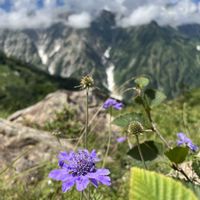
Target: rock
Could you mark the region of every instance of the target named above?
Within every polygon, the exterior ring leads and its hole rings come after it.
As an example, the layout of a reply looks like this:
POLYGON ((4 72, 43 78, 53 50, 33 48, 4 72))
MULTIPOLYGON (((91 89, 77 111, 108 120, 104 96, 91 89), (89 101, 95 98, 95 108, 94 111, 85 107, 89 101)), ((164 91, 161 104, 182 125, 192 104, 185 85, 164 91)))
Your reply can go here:
POLYGON ((14 167, 17 172, 21 172, 42 162, 50 162, 54 157, 55 159, 58 152, 71 149, 73 148, 73 145, 63 139, 57 140, 51 133, 26 127, 20 124, 1 119, 0 120, 0 172, 2 171, 3 167, 11 165, 14 160, 18 158, 14 164, 14 167))
MULTIPOLYGON (((56 117, 56 113, 62 112, 61 111, 65 108, 67 108, 75 110, 78 120, 84 121, 85 119, 85 91, 75 92, 67 91, 63 90, 59 90, 46 96, 43 100, 39 102, 34 105, 19 111, 15 113, 8 117, 8 120, 24 124, 25 125, 33 124, 39 126, 39 127, 43 127, 45 123, 53 121, 56 117)), ((98 105, 100 100, 97 99, 94 95, 90 95, 89 97, 90 111, 91 114, 94 114, 97 110, 98 105)))

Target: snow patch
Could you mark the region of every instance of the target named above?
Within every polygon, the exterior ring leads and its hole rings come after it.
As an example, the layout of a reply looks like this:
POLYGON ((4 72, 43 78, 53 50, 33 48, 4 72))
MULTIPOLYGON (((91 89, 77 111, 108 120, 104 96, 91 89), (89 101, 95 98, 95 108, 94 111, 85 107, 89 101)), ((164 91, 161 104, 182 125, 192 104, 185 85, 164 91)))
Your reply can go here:
POLYGON ((122 96, 118 94, 118 93, 115 87, 114 75, 115 65, 109 60, 110 58, 110 52, 112 48, 109 46, 104 53, 102 57, 102 62, 107 65, 108 65, 107 70, 106 68, 107 80, 107 87, 108 89, 111 93, 111 97, 121 100, 122 100, 122 96))
POLYGON ((105 58, 108 59, 110 58, 110 55, 111 47, 108 47, 105 52, 104 55, 105 58))
POLYGON ((38 46, 38 53, 41 59, 42 63, 42 64, 46 65, 48 61, 48 56, 45 52, 45 50, 43 46, 38 46))
POLYGON ((197 45, 196 48, 197 51, 200 51, 200 45, 197 45))
POLYGON ((106 70, 107 77, 108 89, 111 93, 111 97, 115 98, 119 100, 122 100, 122 96, 118 94, 118 93, 115 87, 114 75, 114 71, 115 67, 113 63, 110 63, 107 69, 106 70))
POLYGON ((54 64, 51 64, 48 69, 50 75, 54 75, 55 73, 55 69, 54 64))
POLYGON ((51 58, 54 54, 55 54, 60 50, 61 46, 60 44, 56 44, 50 55, 51 58))

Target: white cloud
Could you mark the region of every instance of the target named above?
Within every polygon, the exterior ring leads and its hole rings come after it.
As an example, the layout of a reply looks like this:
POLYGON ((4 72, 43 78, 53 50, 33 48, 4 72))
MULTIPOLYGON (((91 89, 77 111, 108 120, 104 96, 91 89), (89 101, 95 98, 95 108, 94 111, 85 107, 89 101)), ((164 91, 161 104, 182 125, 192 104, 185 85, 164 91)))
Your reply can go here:
POLYGON ((159 7, 151 5, 149 6, 143 6, 139 7, 133 11, 130 15, 130 16, 122 18, 119 22, 118 20, 118 25, 120 25, 124 27, 133 26, 141 25, 142 24, 146 24, 152 21, 153 20, 155 20, 159 11, 159 7))
POLYGON ((160 25, 170 25, 175 26, 183 24, 192 23, 200 23, 200 3, 195 3, 190 0, 184 0, 174 1, 173 0, 174 4, 166 4, 167 1, 165 1, 165 5, 162 1, 157 0, 157 1, 158 2, 153 4, 148 1, 146 1, 146 5, 142 6, 141 5, 135 6, 130 14, 124 17, 118 21, 118 25, 125 27, 130 26, 134 26, 139 25, 146 24, 153 20, 157 21, 160 25))
MULTIPOLYGON (((42 27, 46 27, 55 22, 60 20, 58 16, 59 13, 64 12, 70 14, 66 23, 70 26, 77 28, 84 28, 89 26, 91 21, 104 9, 106 9, 116 13, 117 15, 117 21, 118 25, 123 26, 134 26, 148 23, 153 20, 156 20, 160 25, 168 24, 176 26, 177 25, 185 23, 200 23, 200 3, 195 3, 191 0, 121 0, 110 0, 112 1, 104 0, 63 0, 64 6, 60 7, 56 6, 56 0, 43 0, 44 8, 37 9, 36 0, 10 0, 12 5, 9 12, 4 10, 0 8, 0 28, 21 28, 42 27)), ((5 0, 0 0, 0 5, 8 1, 5 0)))
POLYGON ((68 19, 67 24, 72 27, 77 28, 86 28, 90 26, 91 20, 92 20, 90 15, 88 14, 89 13, 83 12, 79 14, 73 14, 68 17, 68 19))

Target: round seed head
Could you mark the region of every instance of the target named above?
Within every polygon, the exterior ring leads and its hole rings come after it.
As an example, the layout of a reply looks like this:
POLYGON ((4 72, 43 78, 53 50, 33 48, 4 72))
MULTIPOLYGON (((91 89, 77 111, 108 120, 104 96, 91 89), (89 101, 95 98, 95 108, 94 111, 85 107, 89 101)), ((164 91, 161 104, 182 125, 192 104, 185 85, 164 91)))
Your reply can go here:
POLYGON ((92 77, 88 75, 87 75, 83 77, 80 82, 81 88, 86 89, 86 88, 90 88, 94 86, 94 81, 92 77))
POLYGON ((128 127, 128 133, 131 134, 135 134, 133 135, 140 134, 144 131, 144 128, 141 123, 137 121, 133 121, 132 123, 131 121, 128 127))

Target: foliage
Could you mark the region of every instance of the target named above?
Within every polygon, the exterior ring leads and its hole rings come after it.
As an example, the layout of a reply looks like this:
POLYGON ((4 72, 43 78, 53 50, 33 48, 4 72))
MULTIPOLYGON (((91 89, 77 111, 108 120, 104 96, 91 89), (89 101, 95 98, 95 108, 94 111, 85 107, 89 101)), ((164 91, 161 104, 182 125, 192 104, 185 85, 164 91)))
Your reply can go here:
MULTIPOLYGON (((135 88, 139 91, 133 102, 125 107, 119 112, 116 110, 113 117, 114 119, 110 125, 118 125, 118 133, 112 132, 109 149, 107 139, 108 132, 99 130, 99 132, 93 131, 95 124, 92 123, 88 130, 88 143, 91 150, 98 147, 98 152, 102 160, 107 148, 108 150, 108 158, 106 162, 106 167, 111 171, 111 175, 112 184, 110 188, 104 187, 99 187, 98 189, 90 188, 92 199, 119 200, 128 199, 128 191, 130 188, 130 200, 133 194, 135 198, 146 199, 150 200, 150 194, 154 195, 151 199, 158 198, 162 199, 163 195, 168 195, 165 199, 189 199, 196 199, 194 195, 190 190, 186 189, 179 183, 165 177, 170 174, 172 169, 176 170, 179 174, 182 172, 179 163, 191 160, 193 161, 193 170, 198 174, 199 162, 195 159, 196 155, 188 151, 188 147, 176 147, 176 133, 181 131, 185 132, 196 142, 200 145, 197 132, 199 129, 199 101, 195 101, 200 97, 200 90, 191 91, 174 100, 163 103, 165 96, 162 92, 152 89, 146 88, 147 84, 147 78, 140 77, 140 80, 136 79, 135 88), (143 130, 137 134, 133 135, 128 134, 128 128, 132 121, 142 125, 143 130), (141 170, 142 169, 133 169, 131 172, 131 187, 128 186, 130 178, 129 169, 135 166, 142 168, 146 167, 151 170, 165 174, 159 175, 155 173, 141 170), (116 135, 120 135, 126 134, 128 143, 116 144, 116 135)), ((15 178, 9 181, 10 185, 6 182, 0 181, 0 191, 1 195, 0 199, 8 199, 32 200, 37 199, 41 200, 48 199, 59 199, 57 200, 68 199, 75 200, 81 197, 74 188, 65 194, 61 193, 61 183, 49 181, 48 174, 52 169, 57 168, 57 163, 50 162, 40 169, 40 176, 36 182, 32 183, 28 182, 26 175, 21 175, 22 179, 15 178), (24 194, 29 193, 28 197, 24 194)), ((58 113, 55 120, 46 124, 44 128, 60 137, 68 138, 72 139, 73 144, 75 144, 75 138, 80 137, 84 130, 83 124, 77 121, 78 112, 70 108, 66 107, 63 111, 58 113)), ((191 185, 187 179, 185 186, 191 189, 198 196, 199 192, 199 188, 195 186, 191 178, 191 185)), ((80 148, 84 145, 82 141, 79 146, 80 148)))
POLYGON ((33 104, 44 98, 44 96, 60 88, 73 89, 75 85, 78 85, 78 82, 72 79, 69 80, 60 78, 52 77, 41 71, 33 68, 32 66, 28 66, 15 59, 11 58, 8 59, 4 54, 0 53, 0 116, 7 116, 13 112, 33 104))
POLYGON ((50 131, 51 132, 60 137, 70 138, 77 137, 81 130, 81 126, 82 126, 81 122, 77 122, 75 117, 76 115, 75 111, 69 108, 65 107, 64 108, 61 112, 56 113, 56 119, 50 122, 47 122, 45 126, 44 125, 44 130, 50 131))
POLYGON ((175 200, 173 199, 180 200, 198 200, 195 196, 190 190, 185 188, 182 184, 170 178, 168 178, 162 175, 160 175, 154 172, 150 172, 142 169, 136 168, 132 168, 131 170, 130 183, 130 194, 129 199, 132 200, 142 200, 140 199, 147 200, 175 200))

